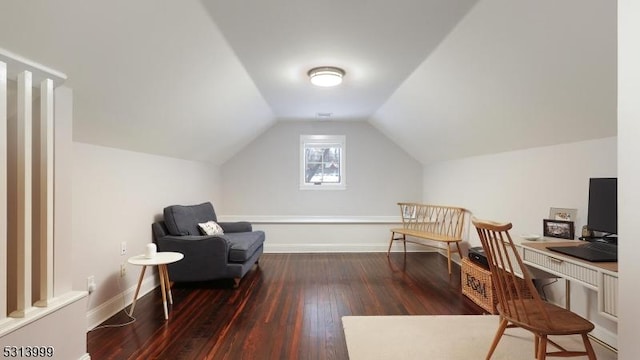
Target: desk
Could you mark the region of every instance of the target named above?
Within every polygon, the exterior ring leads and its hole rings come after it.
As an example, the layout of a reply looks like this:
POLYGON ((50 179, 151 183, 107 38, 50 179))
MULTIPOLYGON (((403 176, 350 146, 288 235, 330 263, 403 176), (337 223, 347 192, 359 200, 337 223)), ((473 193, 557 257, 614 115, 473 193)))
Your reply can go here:
POLYGON ((173 303, 172 298, 168 273, 167 266, 165 265, 181 260, 185 256, 181 253, 175 252, 159 252, 152 258, 148 258, 144 255, 139 255, 129 258, 128 262, 133 265, 143 266, 142 268, 137 286, 135 292, 130 312, 131 316, 133 313, 138 295, 144 275, 147 266, 158 266, 159 275, 164 309, 165 320, 168 320, 167 299, 167 295, 168 293, 169 303, 173 303))
POLYGON ((540 269, 563 278, 567 280, 567 305, 570 305, 570 292, 569 281, 576 282, 597 292, 598 296, 598 311, 607 318, 617 321, 618 285, 618 262, 606 262, 596 263, 587 261, 545 249, 549 246, 577 246, 585 243, 578 241, 565 241, 549 240, 545 239, 537 241, 520 241, 523 262, 527 265, 540 269))

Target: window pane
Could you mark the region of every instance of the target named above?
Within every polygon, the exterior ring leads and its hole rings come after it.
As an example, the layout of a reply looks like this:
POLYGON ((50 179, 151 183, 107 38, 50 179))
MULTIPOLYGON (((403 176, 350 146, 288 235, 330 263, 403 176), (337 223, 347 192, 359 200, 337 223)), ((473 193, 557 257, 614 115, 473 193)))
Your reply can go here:
POLYGON ((340 183, 340 172, 341 148, 328 145, 309 146, 305 148, 305 183, 315 184, 322 183, 340 183))
POLYGON ((320 189, 343 190, 346 188, 344 162, 346 140, 344 135, 300 135, 300 158, 301 162, 300 171, 300 190, 320 189))
POLYGON ((321 163, 318 163, 314 164, 307 164, 307 166, 305 172, 305 182, 308 183, 320 183, 322 182, 322 178, 321 163))
POLYGON ((320 148, 307 148, 305 149, 306 161, 309 162, 321 162, 324 149, 320 148))
POLYGON ((332 183, 339 183, 340 181, 340 171, 339 162, 330 162, 324 164, 323 173, 323 182, 332 183))

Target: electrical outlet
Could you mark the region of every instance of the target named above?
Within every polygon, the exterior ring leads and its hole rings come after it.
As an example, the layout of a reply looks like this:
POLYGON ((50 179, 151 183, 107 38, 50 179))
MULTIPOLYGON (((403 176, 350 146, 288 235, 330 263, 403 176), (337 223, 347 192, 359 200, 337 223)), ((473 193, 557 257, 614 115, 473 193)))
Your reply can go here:
POLYGON ((122 241, 124 242, 121 242, 120 254, 122 255, 126 255, 127 251, 127 246, 126 241, 122 241))
POLYGON ((95 277, 92 275, 87 278, 87 290, 90 294, 95 291, 96 287, 95 281, 95 277))
POLYGON ((120 276, 122 277, 126 276, 126 266, 123 262, 120 267, 120 276))

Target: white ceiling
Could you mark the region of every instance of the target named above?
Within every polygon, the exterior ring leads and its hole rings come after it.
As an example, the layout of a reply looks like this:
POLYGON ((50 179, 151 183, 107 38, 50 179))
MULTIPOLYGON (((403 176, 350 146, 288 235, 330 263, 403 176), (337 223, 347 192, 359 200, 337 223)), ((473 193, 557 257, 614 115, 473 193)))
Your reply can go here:
POLYGON ((444 1, 440 0, 370 0, 354 1, 334 0, 312 1, 280 0, 256 0, 238 1, 216 0, 203 3, 262 94, 279 119, 313 119, 319 113, 332 113, 332 119, 367 120, 446 36, 477 0, 444 1), (343 86, 328 89, 310 86, 307 75, 309 69, 320 66, 338 66, 346 71, 343 86))
POLYGON ((617 12, 615 0, 548 0, 540 1, 518 0, 485 0, 478 3, 441 44, 416 70, 373 117, 370 122, 424 164, 450 159, 615 136, 617 132, 617 12))
POLYGON ((0 5, 0 47, 68 74, 67 84, 74 90, 74 141, 221 164, 278 120, 311 120, 320 112, 332 112, 332 120, 367 120, 423 163, 467 156, 616 135, 616 3, 608 0, 479 0, 351 0, 347 1, 253 0, 136 0, 89 1, 85 0, 1 0, 0 5), (305 74, 311 67, 335 65, 347 70, 343 86, 334 89, 312 88, 305 74))

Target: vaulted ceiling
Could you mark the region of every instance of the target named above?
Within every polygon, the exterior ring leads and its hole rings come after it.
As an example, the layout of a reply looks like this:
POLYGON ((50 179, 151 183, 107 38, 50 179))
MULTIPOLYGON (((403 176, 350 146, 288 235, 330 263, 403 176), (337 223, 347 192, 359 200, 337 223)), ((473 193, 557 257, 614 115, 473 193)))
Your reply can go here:
POLYGON ((67 85, 74 89, 74 141, 221 164, 278 120, 315 121, 318 113, 332 113, 330 121, 368 121, 422 163, 616 135, 616 3, 609 0, 396 0, 305 1, 295 0, 137 0, 88 1, 84 0, 4 0, 0 2, 0 47, 68 74, 67 85), (311 87, 306 74, 311 67, 327 65, 339 66, 346 70, 344 85, 331 89, 311 87))

